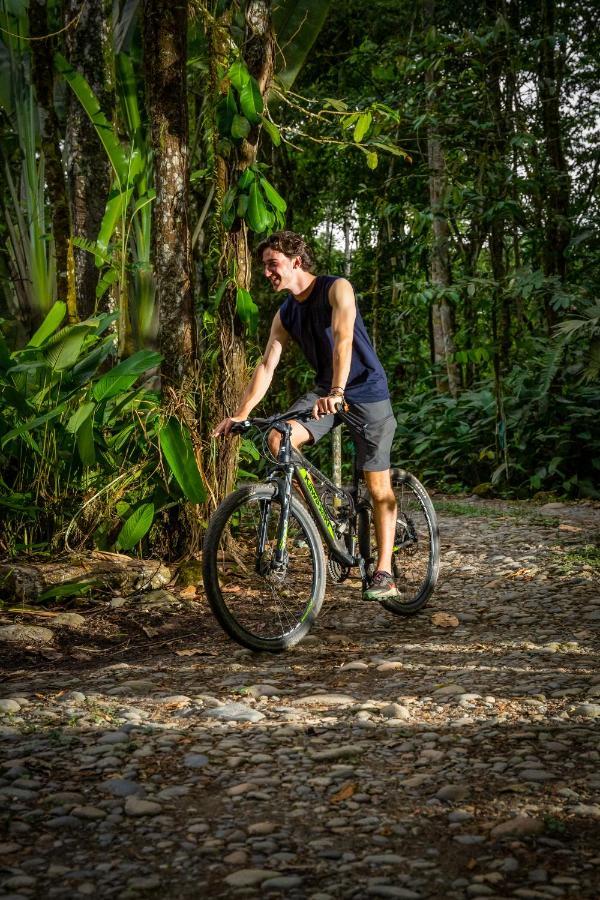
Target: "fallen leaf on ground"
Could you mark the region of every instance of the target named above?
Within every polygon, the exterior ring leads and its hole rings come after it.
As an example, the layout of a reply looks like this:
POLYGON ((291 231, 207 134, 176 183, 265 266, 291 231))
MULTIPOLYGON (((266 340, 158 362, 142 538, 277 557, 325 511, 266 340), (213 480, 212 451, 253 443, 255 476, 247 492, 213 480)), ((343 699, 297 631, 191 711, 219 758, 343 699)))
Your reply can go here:
POLYGON ((179 593, 180 597, 186 599, 190 599, 195 597, 197 592, 196 588, 193 584, 182 589, 179 593))
POLYGON ((336 803, 341 802, 350 798, 356 792, 357 785, 353 783, 347 785, 343 787, 336 793, 330 797, 330 802, 336 803))
POLYGON ((187 648, 185 649, 177 649, 174 651, 176 655, 185 657, 188 656, 202 655, 203 651, 198 648, 187 648))
POLYGON ((439 627, 448 628, 453 628, 459 626, 459 621, 456 616, 445 612, 437 612, 432 615, 431 620, 432 624, 439 627))

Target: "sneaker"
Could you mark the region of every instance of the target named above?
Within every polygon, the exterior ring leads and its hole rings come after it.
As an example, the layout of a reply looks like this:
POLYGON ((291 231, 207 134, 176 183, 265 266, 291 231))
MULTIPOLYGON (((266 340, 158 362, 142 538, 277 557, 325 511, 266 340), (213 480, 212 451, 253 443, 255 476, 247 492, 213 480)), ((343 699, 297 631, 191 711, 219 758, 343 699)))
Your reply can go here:
POLYGON ((390 573, 378 570, 374 574, 368 586, 363 592, 362 599, 366 601, 380 601, 389 598, 397 598, 399 594, 393 577, 390 573))

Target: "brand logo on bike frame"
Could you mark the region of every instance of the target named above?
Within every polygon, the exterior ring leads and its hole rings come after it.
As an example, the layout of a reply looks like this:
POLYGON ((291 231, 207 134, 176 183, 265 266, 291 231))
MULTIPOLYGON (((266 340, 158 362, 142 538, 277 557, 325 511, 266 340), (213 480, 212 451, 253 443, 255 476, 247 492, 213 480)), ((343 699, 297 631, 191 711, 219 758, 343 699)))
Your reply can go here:
POLYGON ((316 490, 307 470, 303 468, 298 468, 298 472, 312 499, 321 518, 332 538, 335 539, 335 532, 330 518, 316 490))

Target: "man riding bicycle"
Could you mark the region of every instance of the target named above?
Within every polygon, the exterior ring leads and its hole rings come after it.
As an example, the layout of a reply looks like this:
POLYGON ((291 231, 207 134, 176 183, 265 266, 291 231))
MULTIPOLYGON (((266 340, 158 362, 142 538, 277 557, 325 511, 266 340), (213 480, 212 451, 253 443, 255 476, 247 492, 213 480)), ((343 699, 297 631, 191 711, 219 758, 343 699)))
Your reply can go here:
MULTIPOLYGON (((312 274, 313 262, 311 250, 300 236, 289 230, 272 234, 258 246, 257 252, 263 263, 265 275, 275 291, 288 292, 273 320, 269 338, 262 360, 256 368, 235 413, 221 421, 212 433, 214 437, 228 435, 234 422, 244 421, 267 393, 283 350, 291 338, 298 344, 316 373, 314 389, 297 400, 288 410, 292 445, 298 451, 305 443, 314 444, 336 425, 335 409, 341 400, 348 403, 357 426, 351 433, 357 449, 357 458, 373 503, 373 513, 378 551, 377 565, 370 583, 362 594, 364 600, 382 600, 399 595, 391 571, 396 519, 396 502, 390 478, 390 452, 396 426, 385 373, 367 334, 350 282, 343 277, 312 274), (312 405, 314 419, 303 423, 293 419, 294 412, 312 405)), ((269 446, 274 456, 278 453, 281 435, 273 430, 269 435, 269 446)))

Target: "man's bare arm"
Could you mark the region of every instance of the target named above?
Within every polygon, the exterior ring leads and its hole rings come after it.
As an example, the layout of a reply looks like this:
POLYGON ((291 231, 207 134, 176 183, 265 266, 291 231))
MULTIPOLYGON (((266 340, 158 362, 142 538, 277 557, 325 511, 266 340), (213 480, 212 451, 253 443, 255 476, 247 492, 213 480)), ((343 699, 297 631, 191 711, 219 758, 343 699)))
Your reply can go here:
POLYGON ((223 436, 228 434, 234 422, 244 420, 265 395, 271 383, 276 368, 280 360, 282 352, 290 338, 282 324, 278 311, 272 322, 270 335, 261 361, 257 366, 234 414, 220 422, 213 432, 212 437, 223 436))
MULTIPOLYGON (((352 357, 352 350, 356 312, 356 302, 352 285, 346 279, 338 278, 332 285, 329 292, 329 301, 332 307, 333 360, 332 391, 336 388, 344 390, 349 376, 352 357)), ((334 412, 339 399, 334 396, 328 396, 319 400, 315 407, 315 414, 324 415, 334 412)))

